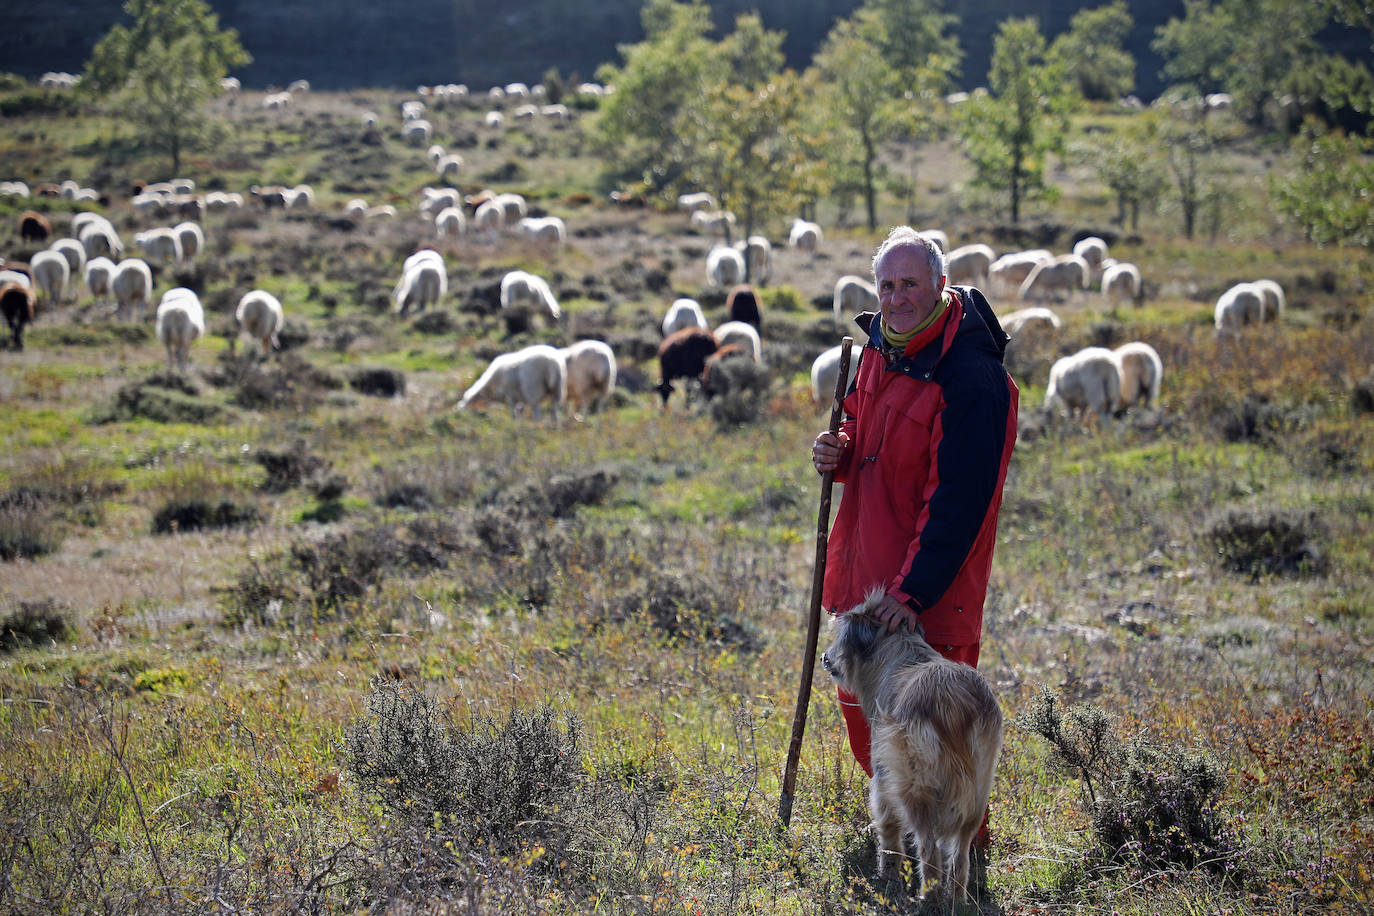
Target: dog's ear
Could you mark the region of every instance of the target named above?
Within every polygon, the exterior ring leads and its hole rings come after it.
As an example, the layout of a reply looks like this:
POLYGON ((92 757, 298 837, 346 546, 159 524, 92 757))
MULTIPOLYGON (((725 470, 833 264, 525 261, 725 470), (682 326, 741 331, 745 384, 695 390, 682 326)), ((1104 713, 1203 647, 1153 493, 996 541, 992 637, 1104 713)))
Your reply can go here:
POLYGON ((843 637, 843 648, 847 652, 865 660, 870 657, 876 645, 880 631, 878 622, 865 614, 850 613, 843 617, 845 625, 843 637))

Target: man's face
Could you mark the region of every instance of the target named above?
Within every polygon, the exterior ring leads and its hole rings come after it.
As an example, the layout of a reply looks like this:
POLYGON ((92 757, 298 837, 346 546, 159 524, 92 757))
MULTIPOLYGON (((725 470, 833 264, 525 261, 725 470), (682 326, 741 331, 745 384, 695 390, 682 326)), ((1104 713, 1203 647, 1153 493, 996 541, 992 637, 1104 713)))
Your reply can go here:
POLYGON ((929 261, 925 253, 913 246, 901 245, 886 252, 878 262, 875 277, 881 311, 887 326, 897 333, 905 333, 917 327, 928 318, 938 304, 945 278, 933 277, 929 261))

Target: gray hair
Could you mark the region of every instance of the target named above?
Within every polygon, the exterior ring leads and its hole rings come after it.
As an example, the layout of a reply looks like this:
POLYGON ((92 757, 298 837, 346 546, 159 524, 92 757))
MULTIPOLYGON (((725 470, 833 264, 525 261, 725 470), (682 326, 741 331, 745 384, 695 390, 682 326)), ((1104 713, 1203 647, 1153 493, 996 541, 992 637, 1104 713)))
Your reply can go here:
POLYGON ((873 256, 872 267, 875 280, 878 265, 881 259, 892 250, 901 247, 911 247, 922 251, 928 260, 932 275, 937 280, 947 277, 947 271, 945 257, 938 245, 921 235, 910 226, 903 225, 892 228, 888 236, 878 247, 873 256))

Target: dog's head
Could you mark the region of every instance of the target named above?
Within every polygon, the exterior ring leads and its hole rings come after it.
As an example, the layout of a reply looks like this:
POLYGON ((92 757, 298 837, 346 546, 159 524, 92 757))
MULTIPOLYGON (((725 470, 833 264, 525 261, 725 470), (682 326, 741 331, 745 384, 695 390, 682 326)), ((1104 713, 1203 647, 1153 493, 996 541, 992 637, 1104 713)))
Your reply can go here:
POLYGON ((855 690, 859 670, 872 656, 882 630, 877 620, 856 610, 834 618, 831 625, 832 643, 823 653, 821 659, 822 666, 837 685, 851 692, 855 690))

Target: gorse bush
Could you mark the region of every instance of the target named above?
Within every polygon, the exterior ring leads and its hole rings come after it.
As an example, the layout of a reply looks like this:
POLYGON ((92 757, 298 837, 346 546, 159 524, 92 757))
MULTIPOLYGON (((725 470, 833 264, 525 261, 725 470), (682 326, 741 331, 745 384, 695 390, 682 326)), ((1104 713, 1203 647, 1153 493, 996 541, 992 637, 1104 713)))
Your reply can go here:
POLYGON ((1157 744, 1142 738, 1122 741, 1114 731, 1112 719, 1101 709, 1083 704, 1062 709, 1056 694, 1045 688, 1016 723, 1050 743, 1052 766, 1082 782, 1084 804, 1092 824, 1096 851, 1111 862, 1136 863, 1147 868, 1205 866, 1218 872, 1237 859, 1240 845, 1219 810, 1225 783, 1219 764, 1204 752, 1157 744))

